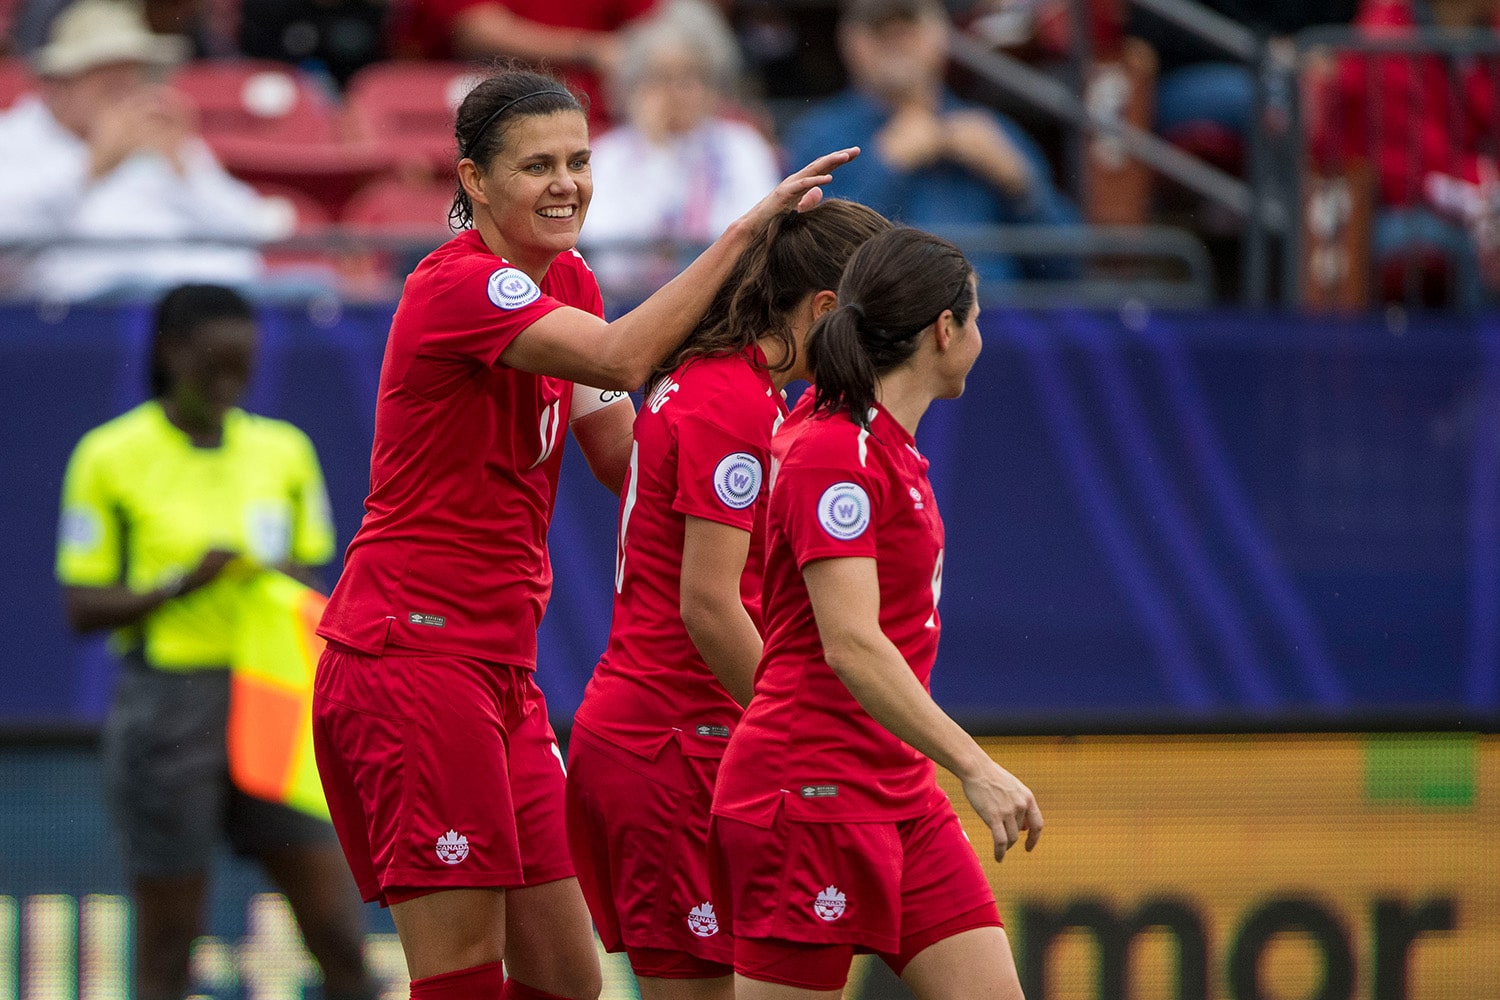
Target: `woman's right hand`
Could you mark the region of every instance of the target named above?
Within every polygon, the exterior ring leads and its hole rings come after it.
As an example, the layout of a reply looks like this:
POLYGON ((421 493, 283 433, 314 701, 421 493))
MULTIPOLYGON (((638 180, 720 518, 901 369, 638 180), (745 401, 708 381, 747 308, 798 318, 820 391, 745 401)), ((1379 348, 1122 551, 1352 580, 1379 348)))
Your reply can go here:
POLYGON ((849 147, 819 157, 803 168, 784 179, 779 185, 738 220, 740 224, 759 230, 767 225, 778 215, 792 209, 804 211, 813 207, 822 199, 821 185, 832 181, 831 171, 860 155, 860 147, 849 147))
POLYGON ((961 779, 964 794, 983 822, 990 828, 994 843, 994 858, 1001 862, 1006 852, 1019 841, 1021 829, 1027 831, 1025 850, 1031 851, 1038 841, 1043 827, 1043 818, 1033 793, 1018 779, 987 757, 975 773, 961 779))
POLYGON ((174 596, 182 596, 200 588, 213 581, 240 554, 233 551, 224 549, 212 549, 205 553, 198 565, 181 580, 174 596))

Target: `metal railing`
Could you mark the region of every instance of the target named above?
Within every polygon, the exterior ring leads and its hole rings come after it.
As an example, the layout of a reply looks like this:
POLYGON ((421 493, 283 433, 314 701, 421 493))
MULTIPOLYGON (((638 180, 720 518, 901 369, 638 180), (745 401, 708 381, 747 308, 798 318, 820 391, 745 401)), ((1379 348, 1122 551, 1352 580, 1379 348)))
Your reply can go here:
MULTIPOLYGON (((1163 226, 1124 227, 1019 225, 952 227, 938 231, 970 254, 1003 254, 1020 260, 1049 258, 1075 260, 1081 265, 1079 276, 1044 280, 1024 279, 986 284, 981 294, 992 304, 1027 305, 1114 306, 1127 299, 1162 308, 1198 307, 1212 301, 1212 269, 1205 246, 1187 231, 1163 226), (1118 276, 1110 274, 1110 265, 1117 265, 1118 276)), ((325 258, 328 268, 326 288, 309 281, 289 286, 295 293, 348 295, 351 289, 341 280, 337 265, 376 256, 386 258, 384 280, 365 280, 353 298, 394 300, 410 265, 450 236, 440 225, 429 232, 392 233, 338 226, 321 233, 265 243, 242 240, 97 240, 0 242, 0 300, 46 299, 23 284, 27 261, 39 254, 75 248, 81 252, 116 251, 126 254, 144 247, 169 246, 173 248, 224 247, 257 250, 272 261, 290 256, 303 264, 325 258), (9 273, 13 283, 7 288, 3 277, 9 273)), ((584 242, 580 248, 595 263, 605 296, 614 310, 640 300, 702 251, 702 244, 649 241, 584 242), (667 260, 669 267, 618 275, 615 268, 597 266, 606 259, 646 262, 667 260)), ((267 293, 278 293, 273 266, 272 280, 265 283, 267 293)))
MULTIPOLYGON (((950 55, 955 62, 1069 127, 1069 171, 1078 173, 1072 186, 1081 201, 1082 160, 1079 152, 1088 136, 1105 136, 1118 143, 1122 149, 1160 174, 1244 218, 1242 281, 1247 302, 1261 305, 1270 299, 1270 245, 1293 232, 1296 215, 1282 185, 1274 183, 1266 154, 1262 114, 1253 115, 1250 133, 1246 138, 1246 178, 1241 179, 1139 127, 1090 107, 1083 88, 1091 61, 1086 0, 1070 0, 1071 47, 1067 85, 1015 57, 997 51, 978 37, 958 32, 951 42, 950 55)), ((1226 56, 1246 64, 1256 72, 1258 106, 1266 104, 1267 68, 1274 65, 1265 39, 1246 27, 1191 0, 1131 0, 1199 38, 1223 50, 1226 56)))

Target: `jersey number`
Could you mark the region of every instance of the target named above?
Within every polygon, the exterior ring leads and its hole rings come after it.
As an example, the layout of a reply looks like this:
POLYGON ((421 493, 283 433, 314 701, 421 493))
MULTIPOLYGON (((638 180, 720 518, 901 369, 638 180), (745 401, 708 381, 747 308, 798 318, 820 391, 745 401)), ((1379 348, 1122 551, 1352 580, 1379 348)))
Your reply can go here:
POLYGON ((615 591, 620 594, 623 588, 626 551, 626 534, 630 518, 637 499, 638 475, 638 444, 633 441, 622 497, 622 503, 617 542, 617 555, 615 575, 615 591))
POLYGON ((936 627, 937 621, 937 609, 941 594, 942 586, 943 560, 943 550, 940 548, 936 558, 931 585, 933 604, 933 612, 926 623, 926 627, 931 628, 936 627))
POLYGON ((561 418, 561 399, 552 402, 542 411, 539 422, 541 449, 540 455, 531 467, 535 468, 545 462, 552 455, 558 444, 561 434, 563 422, 561 418))

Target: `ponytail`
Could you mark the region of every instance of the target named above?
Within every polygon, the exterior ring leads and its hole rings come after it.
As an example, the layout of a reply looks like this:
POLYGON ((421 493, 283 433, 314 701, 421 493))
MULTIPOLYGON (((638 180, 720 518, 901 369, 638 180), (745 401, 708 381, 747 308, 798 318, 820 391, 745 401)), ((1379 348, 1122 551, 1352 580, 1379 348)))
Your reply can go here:
POLYGON ((867 414, 875 401, 875 389, 878 373, 865 345, 866 336, 862 330, 863 308, 857 303, 841 303, 839 307, 823 316, 814 327, 807 344, 809 365, 814 375, 815 409, 823 412, 846 406, 861 426, 868 426, 867 414))
POLYGON ((815 389, 815 413, 847 409, 853 422, 868 428, 879 377, 907 360, 917 351, 922 333, 948 309, 960 323, 967 321, 974 304, 972 267, 954 244, 919 230, 901 227, 876 235, 861 246, 850 259, 838 287, 840 306, 820 319, 808 336, 807 351, 815 389))
POLYGON ((653 370, 646 383, 646 391, 693 357, 722 356, 739 353, 763 338, 773 338, 783 346, 781 361, 774 367, 777 372, 791 370, 797 364, 798 346, 790 321, 793 311, 809 294, 836 288, 845 265, 858 247, 873 236, 891 229, 891 224, 877 212, 862 205, 839 199, 827 199, 806 212, 788 211, 774 218, 761 238, 743 252, 695 330, 677 350, 653 370))

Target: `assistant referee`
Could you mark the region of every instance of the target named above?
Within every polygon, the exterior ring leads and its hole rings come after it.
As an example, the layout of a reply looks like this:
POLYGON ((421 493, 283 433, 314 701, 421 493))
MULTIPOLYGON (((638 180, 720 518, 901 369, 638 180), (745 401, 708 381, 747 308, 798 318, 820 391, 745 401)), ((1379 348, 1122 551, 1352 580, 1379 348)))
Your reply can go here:
POLYGON ((243 576, 271 566, 303 577, 332 556, 334 541, 322 475, 310 439, 289 423, 248 414, 237 407, 251 376, 257 336, 251 307, 237 292, 219 286, 189 285, 168 292, 158 307, 151 358, 149 400, 86 434, 72 453, 64 481, 56 571, 71 626, 80 633, 109 629, 123 668, 102 736, 102 767, 108 806, 121 840, 135 908, 135 992, 137 1000, 178 1000, 188 992, 190 945, 200 932, 211 862, 221 836, 239 853, 254 856, 289 902, 324 977, 324 995, 333 1000, 373 999, 376 989, 363 964, 361 904, 330 824, 240 791, 230 783, 226 743, 233 634, 243 576))

